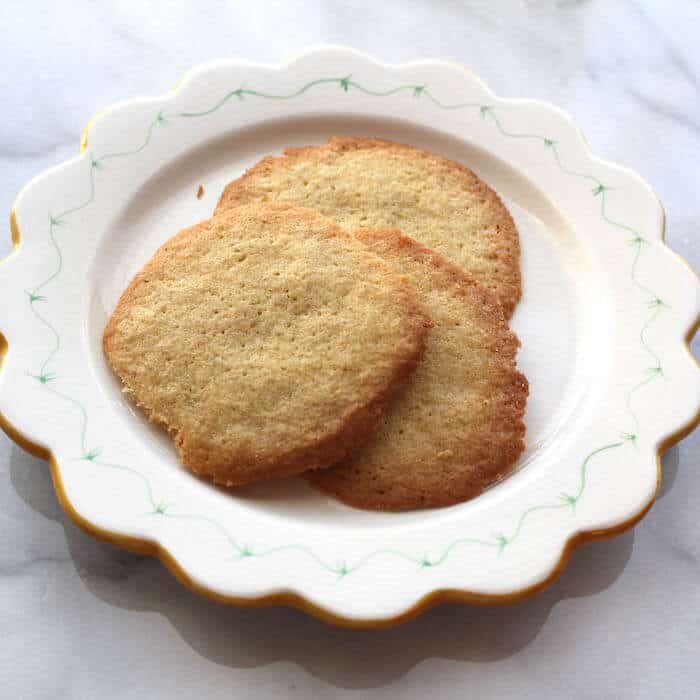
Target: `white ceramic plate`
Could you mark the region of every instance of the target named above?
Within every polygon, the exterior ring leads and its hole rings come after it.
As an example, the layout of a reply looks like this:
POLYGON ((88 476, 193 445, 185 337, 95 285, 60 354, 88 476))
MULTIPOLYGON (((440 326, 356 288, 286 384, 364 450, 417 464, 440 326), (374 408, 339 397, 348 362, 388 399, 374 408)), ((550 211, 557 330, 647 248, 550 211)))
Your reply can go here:
POLYGON ((0 270, 0 324, 7 352, 0 381, 0 409, 7 432, 51 461, 59 496, 73 518, 92 533, 132 549, 159 553, 184 582, 219 599, 238 603, 291 602, 348 625, 399 621, 436 599, 506 600, 536 589, 552 578, 576 540, 632 525, 652 503, 657 489, 659 450, 694 423, 700 399, 700 374, 685 345, 700 311, 698 281, 690 269, 662 243, 663 210, 650 187, 635 173, 593 157, 569 117, 549 104, 496 98, 474 74, 436 60, 389 67, 351 50, 332 47, 313 50, 277 68, 229 60, 195 68, 168 95, 116 104, 89 125, 79 156, 37 177, 19 194, 12 212, 16 249, 0 270), (429 149, 469 165, 502 196, 520 227, 524 295, 511 323, 523 342, 518 363, 530 381, 525 452, 516 473, 475 500, 449 508, 401 514, 378 514, 351 509, 310 489, 301 479, 252 487, 235 496, 198 481, 181 467, 169 439, 126 402, 100 351, 103 327, 121 291, 158 245, 180 229, 209 216, 224 185, 262 157, 288 146, 322 142, 335 133, 384 137, 429 149))

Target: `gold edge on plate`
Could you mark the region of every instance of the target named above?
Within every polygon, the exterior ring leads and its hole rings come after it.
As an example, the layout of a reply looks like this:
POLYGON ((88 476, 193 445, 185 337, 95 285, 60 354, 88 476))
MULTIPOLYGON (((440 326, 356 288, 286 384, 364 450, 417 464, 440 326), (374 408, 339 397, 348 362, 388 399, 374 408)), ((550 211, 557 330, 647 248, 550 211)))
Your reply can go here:
MULTIPOLYGON (((194 580, 179 564, 171 553, 156 542, 124 535, 99 527, 84 518, 71 503, 65 490, 57 461, 51 451, 26 437, 0 413, 0 427, 12 441, 31 454, 46 461, 49 465, 55 492, 60 505, 75 525, 97 539, 131 552, 157 557, 178 581, 193 592, 219 603, 241 607, 263 607, 283 605, 299 609, 325 622, 346 628, 373 629, 392 627, 408 621, 430 608, 442 603, 465 603, 484 606, 492 606, 518 602, 531 596, 553 583, 562 572, 576 548, 582 544, 616 536, 637 524, 652 507, 658 495, 662 479, 661 457, 664 452, 692 432, 700 423, 700 406, 692 419, 661 441, 656 453, 657 469, 656 488, 649 501, 632 517, 608 528, 581 531, 568 539, 557 562, 547 576, 531 586, 504 594, 485 594, 462 589, 438 589, 424 596, 413 605, 398 615, 384 618, 358 618, 341 616, 313 603, 302 595, 289 592, 283 592, 248 598, 228 595, 215 591, 194 580)), ((10 211, 10 225, 13 248, 12 252, 0 261, 0 266, 19 248, 21 237, 15 211, 16 199, 10 211)), ((81 135, 79 153, 87 151, 89 131, 100 118, 115 106, 110 105, 96 113, 88 122, 81 135)), ((700 365, 691 352, 690 344, 700 325, 700 313, 684 338, 685 350, 700 372, 700 365)), ((0 330, 0 374, 9 351, 9 342, 0 330)), ((665 245, 666 231, 666 213, 661 201, 655 193, 662 212, 661 240, 665 245)), ((700 283, 700 278, 684 258, 666 246, 684 264, 700 283)), ((188 73, 184 73, 170 92, 176 92, 188 73)))
MULTIPOLYGON (((609 528, 579 532, 567 541, 556 564, 545 578, 531 586, 506 594, 485 594, 462 589, 438 589, 424 596, 413 605, 398 615, 385 618, 358 618, 341 616, 313 603, 298 593, 283 592, 248 598, 222 594, 194 580, 179 564, 166 548, 153 541, 122 535, 95 525, 81 516, 67 496, 57 462, 49 449, 31 441, 19 431, 0 413, 0 428, 17 444, 31 454, 48 462, 56 495, 61 506, 76 526, 97 539, 133 553, 157 557, 180 583, 193 592, 216 602, 233 606, 254 608, 281 605, 297 608, 325 622, 346 628, 375 629, 392 627, 406 622, 432 607, 442 603, 455 603, 494 606, 522 601, 550 585, 559 577, 577 547, 583 544, 615 536, 636 525, 649 511, 656 499, 661 483, 661 453, 691 432, 700 422, 700 410, 689 423, 667 438, 657 452, 657 482, 655 491, 648 503, 629 519, 609 528)), ((8 348, 5 338, 0 332, 0 352, 4 358, 8 348)))
MULTIPOLYGON (((79 144, 79 155, 88 150, 89 133, 97 121, 110 111, 118 104, 124 104, 123 100, 122 102, 108 105, 97 112, 90 118, 81 133, 79 144)), ((189 69, 180 76, 173 87, 167 92, 176 93, 179 88, 183 83, 189 72, 189 69)), ((127 100, 128 102, 132 100, 127 100)))
MULTIPOLYGON (((465 603, 488 606, 512 603, 528 598, 553 583, 563 570, 577 547, 582 544, 615 536, 632 527, 643 518, 655 502, 662 481, 661 454, 685 437, 700 424, 700 407, 694 417, 662 441, 657 452, 657 481, 654 493, 648 502, 631 518, 608 528, 579 532, 567 541, 557 562, 549 574, 538 583, 511 593, 498 595, 478 593, 464 589, 438 589, 426 595, 412 606, 398 615, 386 618, 357 618, 341 616, 314 604, 302 595, 288 592, 271 594, 258 597, 246 598, 221 594, 197 582, 185 572, 168 550, 153 541, 126 536, 100 527, 83 518, 70 501, 65 490, 57 461, 51 451, 26 437, 0 413, 0 428, 17 444, 31 454, 48 462, 56 495, 61 506, 72 521, 81 529, 95 538, 131 552, 157 557, 180 583, 192 591, 216 602, 239 607, 265 607, 275 605, 284 605, 297 608, 325 622, 343 627, 368 629, 393 627, 409 620, 439 603, 465 603)), ((690 342, 700 326, 700 314, 684 339, 686 351, 700 371, 700 367, 690 351, 690 342)), ((0 330, 0 373, 9 350, 9 343, 0 330)))

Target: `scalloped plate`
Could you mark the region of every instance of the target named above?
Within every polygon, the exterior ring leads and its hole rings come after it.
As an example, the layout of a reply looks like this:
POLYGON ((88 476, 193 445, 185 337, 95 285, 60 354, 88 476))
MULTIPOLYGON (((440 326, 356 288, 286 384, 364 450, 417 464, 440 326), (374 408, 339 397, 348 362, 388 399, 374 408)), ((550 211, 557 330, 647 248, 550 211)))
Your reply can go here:
POLYGON ((505 601, 537 589, 553 578, 576 541, 629 527, 651 506, 658 486, 658 453, 695 422, 700 401, 700 374, 685 345, 700 312, 698 279, 663 243, 663 210, 651 188, 635 173, 593 157, 569 117, 549 104, 497 98, 474 75, 446 62, 426 61, 391 67, 348 49, 329 47, 312 50, 278 68, 228 60, 194 68, 169 95, 114 105, 88 126, 79 156, 36 177, 17 197, 12 216, 15 250, 0 270, 0 322, 6 354, 0 385, 1 424, 13 438, 50 460, 61 503, 78 523, 93 534, 131 549, 158 554, 187 585, 223 601, 245 604, 290 602, 336 622, 352 625, 397 622, 436 600, 505 601), (369 513, 347 508, 296 480, 250 487, 233 496, 194 478, 181 467, 169 440, 126 402, 101 353, 101 330, 122 289, 160 243, 183 227, 210 216, 223 185, 261 157, 289 146, 321 142, 333 134, 374 135, 414 144, 466 163, 495 188, 512 212, 521 233, 524 295, 511 323, 523 342, 518 363, 530 380, 526 450, 514 474, 473 501, 449 508, 400 514, 369 513))

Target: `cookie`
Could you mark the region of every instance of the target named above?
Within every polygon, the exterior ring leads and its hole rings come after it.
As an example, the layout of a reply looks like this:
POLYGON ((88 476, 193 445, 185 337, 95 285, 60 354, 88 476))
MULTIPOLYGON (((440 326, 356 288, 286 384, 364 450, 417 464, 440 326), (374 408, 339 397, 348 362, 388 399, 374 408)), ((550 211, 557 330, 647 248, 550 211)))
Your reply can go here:
POLYGON ((349 504, 367 509, 396 511, 451 505, 477 496, 483 489, 507 475, 525 446, 523 417, 528 391, 527 379, 515 369, 518 340, 508 327, 499 304, 466 271, 396 230, 357 231, 358 237, 374 252, 410 281, 434 321, 425 355, 412 378, 392 404, 374 438, 334 468, 308 475, 311 483, 349 504))
POLYGON ((325 467, 344 457, 352 447, 363 442, 376 426, 390 397, 406 381, 424 352, 430 322, 411 287, 359 241, 341 230, 335 223, 308 209, 259 203, 230 210, 179 233, 159 249, 126 289, 104 331, 103 345, 106 356, 130 398, 173 435, 182 462, 194 472, 228 486, 325 467))
POLYGON ((267 157, 225 188, 216 211, 255 200, 289 202, 313 208, 335 220, 345 229, 395 227, 445 256, 471 273, 476 280, 495 294, 509 318, 521 295, 519 236, 512 218, 496 193, 464 165, 425 151, 389 141, 363 138, 334 137, 326 145, 287 149, 282 157, 267 157))

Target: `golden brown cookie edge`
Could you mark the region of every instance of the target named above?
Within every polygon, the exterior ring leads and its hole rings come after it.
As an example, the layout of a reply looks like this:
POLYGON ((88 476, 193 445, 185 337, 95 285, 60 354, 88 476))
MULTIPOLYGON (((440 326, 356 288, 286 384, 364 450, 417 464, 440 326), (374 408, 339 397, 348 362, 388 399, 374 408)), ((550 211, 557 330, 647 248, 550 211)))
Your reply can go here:
POLYGON ((348 468, 352 463, 352 457, 322 473, 311 473, 305 476, 314 486, 349 505, 363 509, 395 512, 454 505, 475 497, 510 473, 524 448, 525 425, 523 420, 529 387, 526 377, 516 369, 515 356, 520 343, 516 335, 509 329, 502 310, 491 292, 482 288, 476 280, 462 268, 396 229, 359 229, 353 233, 372 250, 383 247, 410 253, 414 260, 431 267, 442 276, 442 283, 470 302, 485 321, 494 327, 493 335, 501 339, 501 351, 507 353, 511 361, 511 370, 506 385, 509 389, 509 399, 505 402, 510 414, 497 416, 484 428, 484 434, 500 433, 505 429, 512 437, 507 443, 499 442, 493 446, 493 464, 479 467, 478 478, 464 481, 457 490, 452 483, 449 491, 418 495, 418 488, 410 496, 387 493, 381 499, 371 492, 359 492, 353 485, 348 468))
POLYGON ((354 150, 382 149, 411 155, 427 162, 429 167, 439 169, 447 175, 459 179, 466 178, 472 192, 478 192, 491 208, 503 240, 501 259, 507 272, 499 275, 499 287, 504 291, 496 296, 507 318, 511 317, 521 297, 520 248, 519 235, 512 217, 497 193, 465 165, 432 152, 405 144, 384 139, 346 136, 333 136, 325 144, 288 148, 279 156, 266 156, 235 180, 227 184, 218 201, 215 213, 259 197, 255 189, 256 180, 269 174, 286 162, 308 159, 320 159, 328 153, 341 153, 354 150))
MULTIPOLYGON (((395 371, 384 389, 362 408, 353 412, 337 431, 309 444, 287 451, 275 459, 260 460, 254 452, 241 456, 237 464, 224 465, 214 471, 204 465, 200 451, 188 447, 188 437, 170 427, 162 417, 156 416, 151 408, 138 401, 133 390, 117 371, 111 356, 116 351, 117 327, 139 286, 157 275, 174 249, 186 246, 192 236, 206 235, 211 220, 206 220, 181 231, 160 246, 149 260, 134 277, 120 297, 103 333, 103 350, 110 366, 133 402, 144 412, 151 422, 162 425, 172 434, 183 464, 196 474, 212 479, 216 483, 228 486, 241 485, 252 481, 293 475, 309 469, 327 468, 347 455, 351 449, 364 443, 375 429, 393 395, 408 379, 425 351, 427 334, 432 326, 432 321, 418 300, 414 290, 387 265, 374 256, 371 262, 387 274, 399 292, 399 301, 404 307, 411 350, 397 359, 395 371)), ((252 204, 231 209, 216 215, 217 219, 225 218, 234 221, 249 211, 263 209, 271 215, 280 214, 296 216, 311 221, 323 221, 329 234, 356 243, 356 239, 344 231, 334 222, 311 209, 284 204, 252 204)))

